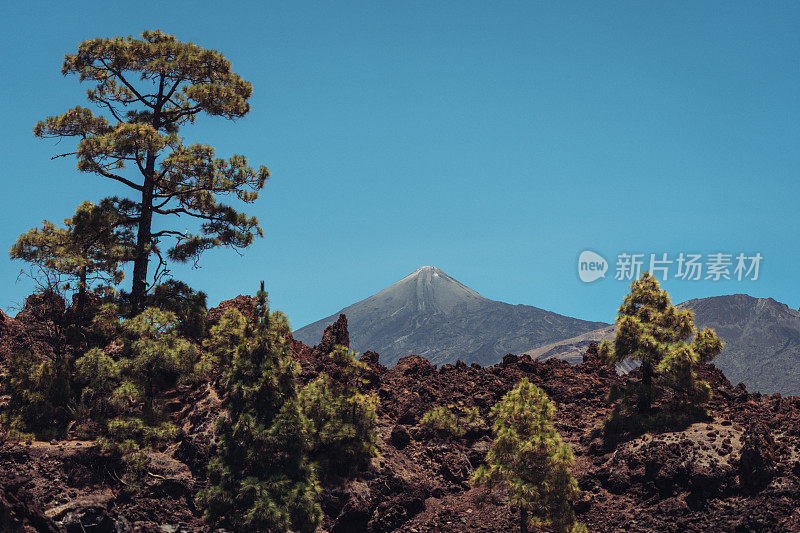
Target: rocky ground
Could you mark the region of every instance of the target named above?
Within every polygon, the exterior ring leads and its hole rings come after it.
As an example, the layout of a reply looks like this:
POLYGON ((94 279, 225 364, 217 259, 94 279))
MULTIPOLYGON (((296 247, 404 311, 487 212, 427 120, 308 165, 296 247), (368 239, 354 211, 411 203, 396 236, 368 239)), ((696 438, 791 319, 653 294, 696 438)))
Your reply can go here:
MULTIPOLYGON (((714 392, 709 408, 710 418, 679 430, 622 439, 604 439, 599 429, 610 408, 605 398, 609 388, 637 375, 622 377, 598 364, 594 345, 576 367, 555 359, 537 363, 527 356, 507 355, 500 364, 488 367, 459 363, 436 368, 420 356, 405 357, 391 369, 380 365, 378 353, 368 352, 361 357, 370 366, 364 388, 379 395, 379 454, 366 469, 346 479, 324 479, 323 508, 326 514, 322 529, 333 532, 515 531, 516 522, 501 493, 489 494, 468 484, 469 475, 483 460, 492 439, 488 427, 473 429, 460 439, 443 435, 417 425, 423 413, 434 405, 476 406, 485 418, 491 406, 524 376, 544 389, 556 406, 556 427, 576 455, 574 474, 583 492, 575 511, 591 531, 800 531, 800 398, 749 394, 742 384, 734 387, 711 364, 703 371, 714 392)), ((186 435, 180 442, 153 453, 144 496, 132 499, 123 496, 120 464, 88 441, 6 442, 0 445, 0 531, 93 532, 133 531, 150 532, 206 531, 198 511, 193 504, 193 495, 204 482, 204 467, 213 449, 213 421, 219 413, 220 401, 211 383, 172 390, 166 406, 186 435)), ((327 355, 336 344, 348 344, 346 319, 342 316, 313 348, 294 340, 294 352, 302 367, 301 380, 306 383, 328 366, 327 355)), ((20 343, 47 345, 48 316, 33 316, 31 309, 16 318, 0 315, 0 353, 20 343)), ((246 312, 253 302, 241 296, 210 312, 212 320, 227 306, 234 305, 246 312)))

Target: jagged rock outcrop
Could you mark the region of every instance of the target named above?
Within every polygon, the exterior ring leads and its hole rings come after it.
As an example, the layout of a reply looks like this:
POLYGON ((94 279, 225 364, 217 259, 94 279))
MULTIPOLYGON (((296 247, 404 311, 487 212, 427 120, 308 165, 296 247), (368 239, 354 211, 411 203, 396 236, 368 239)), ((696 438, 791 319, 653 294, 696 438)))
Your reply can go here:
POLYGON ((34 293, 25 300, 22 310, 13 318, 3 314, 0 323, 0 361, 8 361, 12 354, 17 352, 26 351, 37 357, 44 359, 53 359, 57 348, 65 343, 62 331, 64 325, 65 303, 62 297, 50 291, 39 293, 34 293))
POLYGON ((256 298, 245 295, 239 295, 232 299, 223 301, 217 306, 208 310, 206 319, 208 327, 214 326, 228 309, 236 309, 246 318, 253 321, 255 317, 255 311, 258 301, 256 298))
POLYGON ((323 333, 321 342, 312 348, 312 356, 319 356, 326 355, 332 352, 337 345, 345 346, 349 348, 350 344, 350 340, 348 328, 347 318, 344 314, 340 314, 337 320, 332 324, 326 327, 323 333))
POLYGON ((779 451, 770 429, 761 420, 751 420, 742 436, 742 446, 739 461, 739 476, 742 486, 752 490, 756 490, 764 487, 770 482, 776 473, 778 462, 779 451))

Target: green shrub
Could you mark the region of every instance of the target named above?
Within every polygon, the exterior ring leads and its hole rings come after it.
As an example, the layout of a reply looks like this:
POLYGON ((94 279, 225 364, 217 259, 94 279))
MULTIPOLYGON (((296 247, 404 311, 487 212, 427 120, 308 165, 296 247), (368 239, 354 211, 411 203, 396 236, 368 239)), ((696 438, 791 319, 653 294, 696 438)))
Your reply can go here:
POLYGON ((73 383, 79 399, 72 410, 72 417, 76 424, 71 432, 80 438, 94 438, 105 425, 108 417, 113 415, 112 404, 110 400, 110 394, 115 388, 117 376, 117 368, 114 360, 99 348, 92 348, 74 362, 73 383))
POLYGON ((91 344, 97 346, 105 346, 114 341, 118 340, 123 335, 121 316, 118 305, 112 301, 105 301, 98 308, 93 317, 87 332, 91 344))
POLYGON ((199 492, 196 501, 204 510, 204 517, 212 528, 224 528, 239 532, 256 532, 315 531, 322 517, 322 512, 318 502, 319 486, 307 454, 309 422, 302 412, 297 389, 298 364, 292 359, 287 341, 290 333, 288 322, 283 314, 270 312, 263 286, 258 294, 258 325, 246 335, 240 347, 234 351, 230 366, 223 371, 220 381, 226 412, 217 422, 217 433, 219 437, 218 455, 210 461, 208 471, 210 486, 199 492))
POLYGON ((82 384, 85 388, 89 388, 99 394, 108 393, 111 389, 111 381, 115 371, 113 359, 107 355, 104 351, 98 348, 93 348, 75 361, 75 376, 76 382, 82 384))
MULTIPOLYGON (((152 307, 174 314, 176 319, 176 329, 181 336, 189 339, 198 340, 204 336, 206 326, 205 322, 207 313, 206 305, 207 295, 201 291, 196 291, 184 282, 178 280, 170 279, 162 283, 155 285, 145 297, 140 308, 152 307)), ((122 290, 119 300, 120 309, 125 316, 131 313, 130 295, 122 290)))
POLYGON ((661 431, 665 430, 676 431, 684 429, 696 421, 705 419, 709 416, 702 406, 691 406, 665 405, 663 409, 647 413, 630 410, 626 404, 622 403, 614 406, 610 414, 606 417, 603 427, 603 434, 607 436, 622 434, 638 435, 652 431, 661 431))
POLYGON ((473 429, 479 429, 483 427, 485 423, 476 407, 472 407, 464 409, 459 409, 459 413, 454 412, 450 407, 440 406, 436 406, 425 413, 420 421, 420 424, 431 429, 456 437, 462 437, 469 431, 473 429))
POLYGON ((573 455, 568 445, 564 444, 552 424, 554 408, 544 392, 524 378, 491 409, 495 438, 487 455, 486 464, 479 467, 472 476, 473 483, 490 487, 499 486, 506 491, 511 505, 520 508, 520 529, 525 533, 529 526, 540 527, 546 525, 558 532, 571 532, 586 531, 585 526, 576 522, 570 502, 578 495, 578 486, 570 471, 573 463, 573 455))
POLYGON ((300 399, 304 414, 311 423, 309 435, 310 456, 323 474, 345 474, 353 467, 361 465, 370 457, 377 453, 376 414, 377 397, 363 394, 358 391, 359 374, 366 366, 356 360, 353 353, 343 346, 337 346, 331 356, 336 363, 336 380, 324 373, 302 390, 300 399))
POLYGON ((459 426, 466 432, 473 430, 479 430, 484 428, 486 423, 482 417, 480 416, 478 408, 473 406, 473 407, 462 409, 459 418, 459 426))
POLYGON ((220 376, 225 369, 229 368, 239 351, 245 344, 248 324, 246 319, 235 307, 226 310, 217 323, 210 328, 209 335, 203 342, 205 353, 203 360, 204 370, 215 376, 220 376))
POLYGON ((87 352, 76 364, 80 370, 77 375, 85 381, 92 369, 99 369, 109 377, 86 385, 91 390, 98 388, 111 391, 108 399, 110 414, 105 424, 104 436, 100 440, 101 447, 120 455, 127 468, 123 476, 127 492, 134 492, 141 488, 141 472, 146 466, 146 451, 176 439, 181 433, 161 409, 163 393, 191 373, 197 360, 197 349, 179 334, 177 318, 173 313, 154 308, 147 308, 140 314, 121 323, 121 333, 124 343, 121 357, 109 369, 107 357, 98 350, 87 352))
POLYGON ((68 363, 64 357, 57 360, 44 360, 26 351, 12 354, 9 361, 7 374, 2 387, 4 393, 10 396, 6 412, 3 416, 9 437, 23 439, 32 438, 49 439, 63 436, 71 417, 71 408, 74 402, 68 363))
POLYGON ((420 421, 420 425, 455 436, 463 436, 464 432, 459 423, 458 417, 450 408, 443 406, 436 406, 425 413, 420 421))

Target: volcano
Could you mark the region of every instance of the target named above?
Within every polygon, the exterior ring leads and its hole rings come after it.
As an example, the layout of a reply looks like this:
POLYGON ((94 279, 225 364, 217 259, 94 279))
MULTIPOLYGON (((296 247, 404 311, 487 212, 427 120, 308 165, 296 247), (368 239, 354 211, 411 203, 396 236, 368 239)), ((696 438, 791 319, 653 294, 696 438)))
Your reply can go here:
POLYGON ((371 350, 379 353, 382 365, 392 366, 402 357, 414 354, 422 356, 435 364, 453 363, 459 360, 469 363, 475 362, 485 365, 494 364, 508 353, 521 353, 529 349, 579 335, 609 325, 604 323, 581 320, 527 305, 515 305, 489 299, 461 283, 434 266, 423 266, 380 292, 293 332, 293 337, 309 345, 319 341, 325 327, 335 321, 339 314, 346 314, 350 333, 351 347, 360 352, 371 350))

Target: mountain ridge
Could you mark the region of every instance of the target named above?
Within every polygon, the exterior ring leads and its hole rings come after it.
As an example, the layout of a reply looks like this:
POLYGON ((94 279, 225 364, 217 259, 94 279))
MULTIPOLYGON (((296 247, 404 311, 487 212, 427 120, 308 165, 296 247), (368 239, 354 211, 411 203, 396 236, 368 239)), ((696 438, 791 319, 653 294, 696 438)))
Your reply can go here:
POLYGON ((485 297, 433 266, 423 266, 377 293, 348 306, 329 316, 293 331, 295 339, 312 344, 319 338, 327 325, 335 321, 340 314, 346 314, 350 326, 351 344, 359 352, 371 350, 381 353, 381 362, 389 367, 402 357, 414 354, 425 357, 435 364, 455 363, 458 359, 469 363, 492 364, 508 353, 519 353, 534 344, 539 345, 589 331, 608 324, 577 319, 531 306, 496 301, 485 297))
MULTIPOLYGON (((800 312, 772 298, 759 298, 744 294, 734 294, 691 299, 676 305, 694 311, 696 328, 711 327, 725 341, 726 346, 714 362, 733 383, 744 382, 750 389, 765 393, 800 394, 800 312)), ((565 360, 574 364, 580 361, 580 354, 586 350, 591 342, 613 341, 615 331, 613 325, 550 344, 529 349, 525 353, 536 359, 545 360, 553 357, 565 360)))

